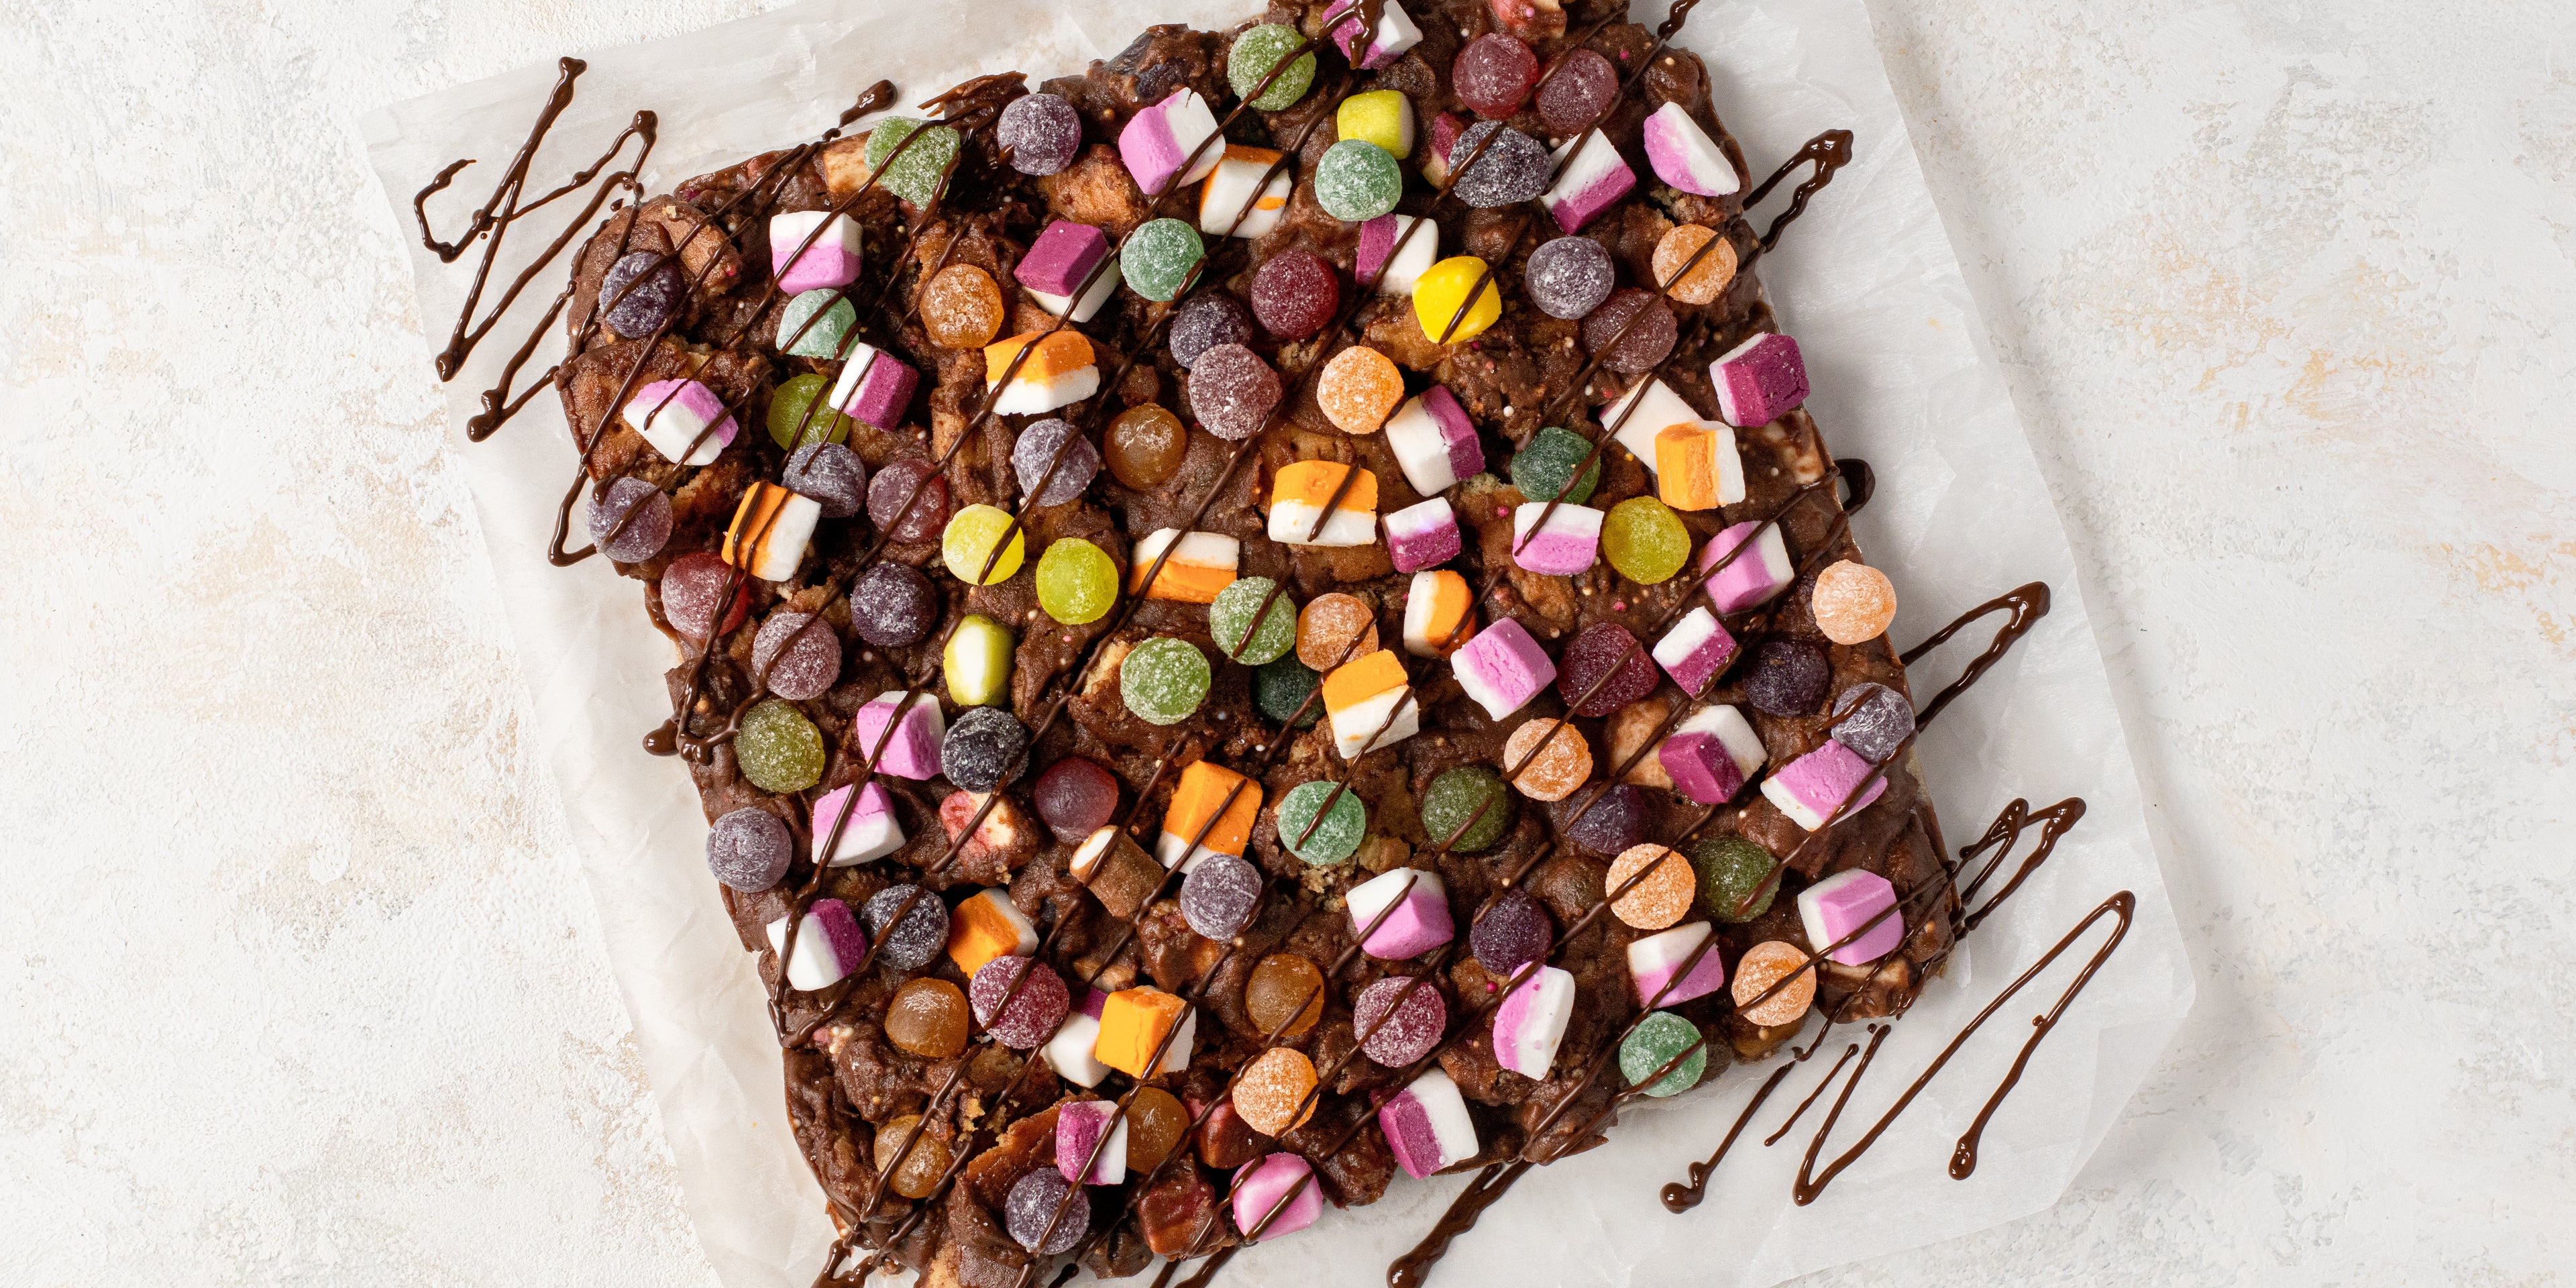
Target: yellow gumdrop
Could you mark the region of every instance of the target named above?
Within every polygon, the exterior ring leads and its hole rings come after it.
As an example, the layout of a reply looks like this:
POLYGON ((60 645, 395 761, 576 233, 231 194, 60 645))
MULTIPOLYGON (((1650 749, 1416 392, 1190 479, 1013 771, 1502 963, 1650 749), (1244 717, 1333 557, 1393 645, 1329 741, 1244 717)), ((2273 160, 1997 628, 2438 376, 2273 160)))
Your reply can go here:
POLYGON ((1395 90, 1377 90, 1352 95, 1344 100, 1335 115, 1339 139, 1371 142, 1400 160, 1408 156, 1414 140, 1414 119, 1410 102, 1403 93, 1395 90))
POLYGON ((1413 301, 1418 321, 1426 335, 1438 342, 1459 343, 1474 337, 1499 320, 1502 298, 1488 274, 1485 262, 1475 256, 1461 255, 1439 261, 1417 279, 1413 301), (1471 290, 1482 279, 1484 284, 1463 318, 1457 317, 1471 290))

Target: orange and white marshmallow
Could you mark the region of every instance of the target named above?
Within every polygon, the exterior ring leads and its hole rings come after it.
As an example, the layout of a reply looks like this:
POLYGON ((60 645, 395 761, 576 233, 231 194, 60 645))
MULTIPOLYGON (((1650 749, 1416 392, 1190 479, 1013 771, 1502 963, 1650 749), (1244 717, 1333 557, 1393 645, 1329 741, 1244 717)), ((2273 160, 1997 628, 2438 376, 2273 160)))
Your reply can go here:
POLYGON ((993 408, 996 414, 1039 414, 1088 398, 1099 387, 1100 377, 1091 343, 1079 332, 1067 328, 1048 333, 1031 332, 997 341, 985 347, 987 389, 995 392, 993 408), (999 380, 1021 350, 1034 344, 1034 349, 1005 386, 999 380))
POLYGON ((1203 185, 1198 212, 1198 230, 1205 235, 1257 239, 1276 229, 1294 189, 1297 171, 1294 165, 1284 168, 1264 186, 1262 179, 1283 156, 1280 151, 1227 143, 1220 160, 1203 185), (1259 197, 1253 196, 1256 185, 1262 186, 1259 197))
POLYGON ((1600 416, 1603 426, 1617 426, 1615 440, 1652 472, 1658 469, 1657 438, 1664 429, 1679 424, 1700 425, 1701 417, 1661 379, 1649 377, 1602 409, 1600 416))
POLYGON ((1467 622, 1472 605, 1472 592, 1465 578, 1453 570, 1432 570, 1415 573, 1409 588, 1403 630, 1405 650, 1415 656, 1430 658, 1447 657, 1474 637, 1474 627, 1467 622))
POLYGON ((1143 594, 1145 598, 1204 604, 1213 603, 1218 593, 1236 579, 1241 542, 1232 536, 1167 528, 1154 531, 1135 543, 1130 568, 1129 594, 1143 594), (1172 551, 1148 588, 1144 577, 1167 548, 1172 551))
POLYGON ((1011 902, 1007 889, 987 887, 960 903, 951 913, 947 952, 963 974, 970 978, 985 965, 1001 956, 1029 956, 1034 954, 1040 941, 1032 921, 1011 902))
POLYGON ((1720 422, 1694 420, 1667 426, 1655 436, 1655 473, 1659 498, 1675 510, 1708 511, 1746 499, 1746 486, 1733 429, 1720 422))
POLYGON ((1167 808, 1156 848, 1156 858, 1167 869, 1177 866, 1186 872, 1209 854, 1244 855, 1263 800, 1262 786, 1233 771, 1201 759, 1184 768, 1167 808))
POLYGON ((1268 522, 1268 537, 1283 544, 1318 547, 1351 547, 1377 544, 1378 483, 1372 471, 1330 461, 1300 461, 1281 468, 1275 476, 1268 522), (1338 493, 1341 499, 1316 533, 1316 524, 1338 493), (1345 491, 1344 478, 1356 472, 1345 491))
POLYGON ((726 534, 722 555, 726 562, 746 569, 748 576, 769 581, 783 581, 793 576, 803 559, 821 513, 818 502, 767 482, 756 482, 745 492, 726 534))
POLYGON ((1383 649, 1331 671, 1322 681, 1323 695, 1338 753, 1346 760, 1355 760, 1370 751, 1395 745, 1419 732, 1419 704, 1412 699, 1408 678, 1400 659, 1393 651, 1383 649))

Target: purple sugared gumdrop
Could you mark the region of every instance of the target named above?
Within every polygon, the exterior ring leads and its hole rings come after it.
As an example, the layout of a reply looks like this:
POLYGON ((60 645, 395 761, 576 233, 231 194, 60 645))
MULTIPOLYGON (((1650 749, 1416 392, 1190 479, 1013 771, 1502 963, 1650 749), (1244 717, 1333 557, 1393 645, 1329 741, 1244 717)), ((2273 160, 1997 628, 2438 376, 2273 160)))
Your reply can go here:
POLYGON ((1527 892, 1515 889, 1505 893, 1470 927, 1470 945, 1473 956, 1496 981, 1504 980, 1526 963, 1544 959, 1555 935, 1553 923, 1543 904, 1527 892))
POLYGON ((1185 921, 1195 934, 1224 943, 1242 933, 1257 909, 1265 886, 1259 870, 1242 858, 1220 853, 1204 854, 1184 877, 1178 900, 1185 921))
POLYGON ((1401 1068, 1429 1054, 1444 1037, 1448 1006, 1432 979, 1424 978, 1418 983, 1404 976, 1390 976, 1370 984, 1354 1001, 1353 1026, 1365 1056, 1386 1068, 1401 1068))
POLYGON ((926 965, 945 949, 950 921, 947 907, 937 895, 911 883, 887 887, 868 899, 862 913, 869 934, 879 942, 878 960, 900 971, 911 971, 926 965), (910 899, 910 910, 901 912, 900 923, 894 920, 910 899))
POLYGON ((996 124, 996 141, 1008 151, 1011 165, 1021 173, 1037 176, 1057 174, 1070 165, 1082 145, 1082 128, 1078 112, 1067 100, 1049 93, 1031 93, 1012 101, 1002 112, 996 124))
POLYGON ((1614 622, 1598 622, 1579 633, 1566 649, 1559 663, 1558 688, 1578 717, 1605 717, 1652 694, 1659 681, 1658 670, 1628 629, 1614 622))
POLYGON ((1041 1167, 1024 1174, 1009 1190, 1004 1203, 1004 1225, 1011 1237, 1027 1250, 1049 1257, 1070 1251, 1088 1231, 1090 1213, 1087 1199, 1055 1169, 1041 1167))
POLYGON ((603 493, 595 496, 588 512, 588 527, 593 540, 609 559, 622 563, 639 563, 659 553, 667 543, 674 524, 670 497, 658 487, 639 478, 628 476, 611 481, 603 493))
POLYGON ((731 811, 716 822, 706 844, 707 860, 711 871, 722 884, 741 893, 758 893, 773 888, 789 869, 794 847, 787 825, 775 815, 752 806, 731 811))
POLYGON ((1014 1050, 1032 1050, 1048 1041, 1069 1011, 1069 990, 1053 969, 1029 956, 1002 956, 985 963, 970 980, 969 999, 976 1017, 994 1040, 1014 1050))
POLYGON ((821 696, 837 681, 843 660, 840 639, 827 623, 816 623, 812 613, 776 612, 764 621, 754 640, 753 663, 755 674, 762 675, 770 692, 793 701, 804 701, 821 696))
POLYGON ((871 564, 847 599, 853 628, 869 644, 889 648, 913 645, 927 636, 937 621, 939 610, 936 592, 919 569, 889 560, 871 564))
POLYGON ((1770 715, 1788 717, 1814 715, 1831 677, 1831 667, 1822 649, 1804 640, 1771 639, 1756 646, 1742 684, 1745 699, 1758 710, 1770 715))

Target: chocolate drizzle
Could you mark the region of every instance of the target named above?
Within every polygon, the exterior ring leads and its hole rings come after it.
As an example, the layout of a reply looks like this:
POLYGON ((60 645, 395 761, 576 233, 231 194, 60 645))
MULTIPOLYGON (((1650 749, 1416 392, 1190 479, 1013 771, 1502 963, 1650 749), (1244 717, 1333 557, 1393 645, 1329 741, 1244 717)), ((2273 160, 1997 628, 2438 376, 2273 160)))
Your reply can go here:
POLYGON ((1488 1164, 1454 1200, 1433 1228, 1416 1246, 1391 1264, 1387 1274, 1388 1288, 1419 1288, 1454 1240, 1472 1228, 1485 1210, 1498 1200, 1535 1165, 1527 1160, 1488 1164))
POLYGON ((1909 667, 1975 621, 1997 611, 2009 611, 2009 616, 1983 651, 1970 661, 1960 676, 1921 707, 1917 717, 1917 726, 1926 725, 1996 664, 2050 609, 2050 591, 2046 583, 2032 581, 1973 608, 1900 656, 1900 660, 1909 667))
POLYGON ((1679 1214, 1693 1209, 1704 1200, 1708 1179, 1727 1154, 1759 1108, 1795 1068, 1794 1064, 1784 1063, 1761 1084, 1741 1112, 1714 1153, 1705 1162, 1692 1164, 1688 1170, 1688 1182, 1667 1183, 1658 1193, 1659 1200, 1668 1211, 1679 1214))

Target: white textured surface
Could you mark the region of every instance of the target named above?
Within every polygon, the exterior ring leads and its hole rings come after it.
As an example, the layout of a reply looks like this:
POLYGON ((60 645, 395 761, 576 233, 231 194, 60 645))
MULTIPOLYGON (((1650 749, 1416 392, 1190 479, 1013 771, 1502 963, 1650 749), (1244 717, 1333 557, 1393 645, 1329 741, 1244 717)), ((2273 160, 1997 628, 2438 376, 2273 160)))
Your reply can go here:
MULTIPOLYGON (((352 122, 373 106, 576 48, 698 28, 760 6, 278 1, 193 8, 0 5, 0 507, 7 690, 0 922, 0 1185, 12 1276, 32 1282, 706 1282, 550 789, 515 736, 524 699, 441 430, 394 228, 367 178, 352 122)), ((2045 1215, 1832 1278, 1857 1282, 2547 1282, 2576 1266, 2576 1108, 2562 1058, 2576 1031, 2558 983, 2576 799, 2576 456, 2556 409, 2576 392, 2576 91, 2564 7, 1930 0, 1878 6, 1882 47, 2085 570, 2201 986, 2186 1032, 2070 1196, 2045 1215)))

